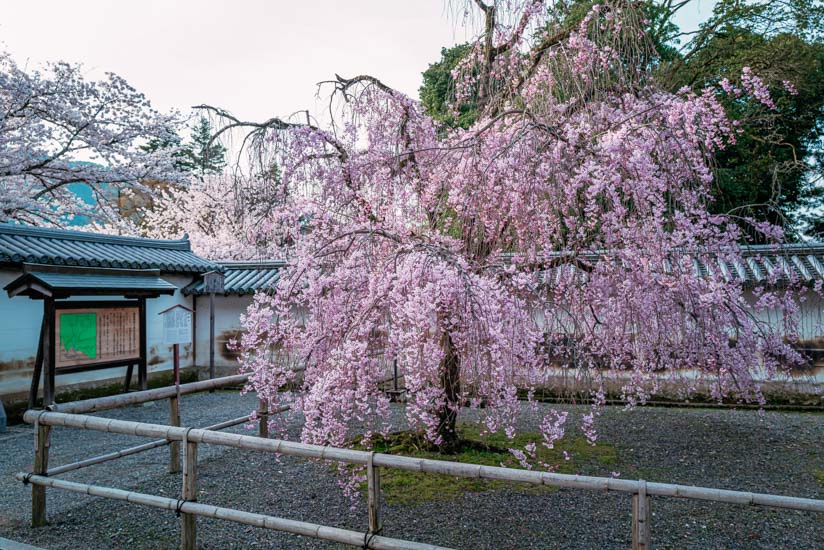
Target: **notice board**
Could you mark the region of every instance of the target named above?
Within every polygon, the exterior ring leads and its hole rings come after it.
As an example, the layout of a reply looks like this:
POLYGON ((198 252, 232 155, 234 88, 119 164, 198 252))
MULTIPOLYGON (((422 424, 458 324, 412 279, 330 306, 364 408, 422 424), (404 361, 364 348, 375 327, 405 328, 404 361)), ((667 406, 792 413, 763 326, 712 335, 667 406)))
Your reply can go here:
POLYGON ((56 368, 131 360, 137 361, 140 356, 140 319, 138 307, 87 307, 74 309, 56 309, 55 314, 55 364, 56 368))
POLYGON ((170 345, 179 344, 190 344, 192 341, 192 311, 181 305, 176 305, 160 313, 163 319, 163 324, 164 344, 170 345))

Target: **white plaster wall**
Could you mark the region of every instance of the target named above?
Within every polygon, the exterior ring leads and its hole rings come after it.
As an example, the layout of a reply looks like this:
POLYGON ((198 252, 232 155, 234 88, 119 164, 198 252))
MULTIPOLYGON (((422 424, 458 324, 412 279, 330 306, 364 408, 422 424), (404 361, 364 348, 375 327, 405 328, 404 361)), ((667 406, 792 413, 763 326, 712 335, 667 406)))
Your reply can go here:
POLYGON ((1 289, 21 275, 18 271, 0 270, 0 374, 6 363, 17 360, 34 360, 43 312, 43 302, 22 298, 9 299, 7 293, 1 289))
MULTIPOLYGON (((235 353, 228 348, 228 341, 235 337, 240 328, 240 315, 244 313, 253 300, 253 296, 228 296, 216 295, 214 300, 215 308, 215 368, 218 376, 236 374, 238 369, 238 364, 235 353)), ((209 312, 209 296, 198 296, 196 307, 196 330, 197 350, 196 361, 202 372, 208 373, 209 361, 210 314, 209 312)))
MULTIPOLYGON (((42 315, 42 302, 22 297, 10 299, 4 291, 0 291, 0 399, 11 394, 25 395, 30 383, 42 315)), ((173 296, 164 296, 147 302, 147 336, 149 372, 154 373, 172 370, 172 348, 162 342, 162 325, 157 313, 175 304, 181 304, 196 310, 194 329, 195 333, 196 356, 191 346, 181 346, 181 364, 183 368, 197 366, 201 373, 208 373, 209 359, 209 296, 198 297, 196 306, 193 297, 183 297, 179 291, 173 296)), ((228 348, 228 342, 240 329, 240 318, 252 301, 252 296, 219 296, 215 297, 215 363, 217 376, 233 374, 238 370, 237 355, 228 348)), ((802 305, 802 339, 805 347, 824 348, 824 340, 821 336, 824 317, 824 301, 812 294, 802 305)), ((79 384, 98 384, 122 379, 125 374, 125 367, 56 376, 58 389, 79 384)), ((787 382, 810 384, 814 393, 820 392, 824 379, 824 362, 819 362, 806 372, 794 372, 787 382)), ((181 289, 192 281, 192 276, 164 275, 164 279, 181 289)), ((19 272, 0 269, 0 289, 19 276, 19 272)), ((770 315, 770 321, 775 323, 779 316, 770 315)), ((694 373, 683 373, 689 377, 694 373)))

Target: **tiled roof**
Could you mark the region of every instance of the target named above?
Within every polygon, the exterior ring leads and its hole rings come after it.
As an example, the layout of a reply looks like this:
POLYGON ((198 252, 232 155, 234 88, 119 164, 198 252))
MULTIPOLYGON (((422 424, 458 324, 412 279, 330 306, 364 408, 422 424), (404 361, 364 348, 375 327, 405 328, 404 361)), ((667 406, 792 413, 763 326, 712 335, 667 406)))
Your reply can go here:
POLYGON ((174 240, 161 240, 107 235, 70 230, 38 228, 11 224, 0 224, 0 264, 19 266, 24 263, 133 269, 157 269, 167 273, 199 273, 219 269, 217 265, 199 257, 192 252, 188 239, 174 240))
MULTIPOLYGON (((703 261, 695 256, 692 257, 692 267, 698 274, 719 273, 728 280, 739 279, 747 286, 766 284, 775 275, 778 283, 787 282, 791 277, 800 282, 824 281, 824 243, 802 243, 779 245, 756 245, 743 248, 744 261, 736 264, 729 263, 719 258, 709 262, 703 261)), ((258 261, 254 262, 222 262, 218 264, 224 269, 224 295, 243 295, 272 288, 279 280, 281 271, 287 267, 284 261, 258 261)), ((559 262, 558 266, 544 271, 545 280, 550 284, 557 282, 564 273, 578 270, 572 263, 559 262)), ((204 285, 201 279, 182 289, 185 295, 204 295, 204 285)), ((601 261, 610 256, 607 252, 585 254, 582 258, 589 262, 601 261)), ((672 269, 672 263, 661 267, 664 272, 672 269)), ((571 255, 559 253, 552 256, 559 259, 571 255)))
MULTIPOLYGON (((824 243, 794 243, 781 245, 753 245, 742 248, 743 261, 733 263, 717 257, 709 260, 696 254, 690 254, 692 268, 694 272, 703 276, 710 274, 719 274, 726 280, 741 280, 745 286, 755 286, 769 283, 774 277, 777 284, 787 283, 791 280, 802 283, 809 283, 815 281, 824 281, 824 243)), ((550 284, 557 282, 564 274, 579 270, 571 263, 566 263, 545 271, 545 280, 550 284)), ((593 263, 609 257, 609 253, 583 255, 583 259, 593 263)), ((664 272, 671 272, 674 263, 668 261, 660 268, 664 272)), ((556 254, 560 258, 564 254, 556 254)))
MULTIPOLYGON (((224 290, 223 295, 241 295, 252 294, 259 290, 265 290, 273 288, 279 279, 281 271, 286 267, 286 263, 282 261, 258 261, 256 262, 221 262, 219 266, 223 269, 224 277, 224 290)), ((199 296, 205 294, 203 280, 201 279, 185 287, 182 292, 185 295, 192 295, 199 296)))
POLYGON ((173 295, 178 287, 160 278, 158 270, 109 270, 108 274, 82 269, 77 272, 30 271, 8 284, 5 289, 11 296, 19 294, 25 295, 61 297, 65 295, 79 296, 98 295, 145 294, 157 295, 164 294, 173 295))

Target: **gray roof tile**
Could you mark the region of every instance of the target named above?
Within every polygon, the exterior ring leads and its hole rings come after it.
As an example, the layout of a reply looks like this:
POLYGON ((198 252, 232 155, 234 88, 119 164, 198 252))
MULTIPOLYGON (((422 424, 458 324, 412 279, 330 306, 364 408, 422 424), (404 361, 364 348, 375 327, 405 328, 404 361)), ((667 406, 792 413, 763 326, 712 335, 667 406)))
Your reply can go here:
MULTIPOLYGON (((286 267, 286 263, 282 261, 260 261, 256 262, 220 262, 224 275, 224 295, 243 295, 252 294, 259 290, 267 290, 273 288, 279 279, 281 271, 286 267)), ((203 280, 201 279, 184 288, 181 292, 185 295, 192 295, 199 296, 205 294, 203 280)))
POLYGON ((34 263, 48 265, 67 265, 135 269, 157 269, 169 273, 200 273, 221 268, 216 264, 199 257, 192 252, 188 239, 174 240, 159 240, 98 234, 71 230, 38 228, 11 224, 0 224, 0 264, 19 265, 23 263, 34 263))

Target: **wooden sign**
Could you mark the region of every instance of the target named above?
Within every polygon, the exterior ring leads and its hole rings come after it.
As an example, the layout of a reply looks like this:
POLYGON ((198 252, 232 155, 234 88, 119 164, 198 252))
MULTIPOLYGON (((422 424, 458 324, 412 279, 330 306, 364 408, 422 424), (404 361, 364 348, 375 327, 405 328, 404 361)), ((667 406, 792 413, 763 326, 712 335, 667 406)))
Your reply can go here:
POLYGON ((167 345, 182 344, 188 344, 192 342, 192 311, 181 305, 176 305, 159 313, 163 318, 163 325, 164 343, 167 345))
POLYGON ((55 310, 55 364, 56 368, 98 364, 119 361, 138 360, 140 356, 140 328, 138 307, 102 307, 96 308, 61 309, 55 310))
POLYGON ((224 274, 216 271, 211 271, 203 274, 204 290, 207 294, 218 294, 224 292, 224 274))

